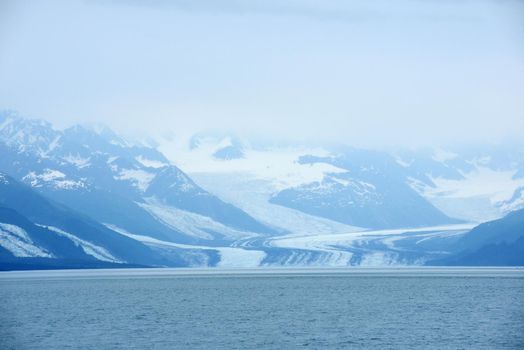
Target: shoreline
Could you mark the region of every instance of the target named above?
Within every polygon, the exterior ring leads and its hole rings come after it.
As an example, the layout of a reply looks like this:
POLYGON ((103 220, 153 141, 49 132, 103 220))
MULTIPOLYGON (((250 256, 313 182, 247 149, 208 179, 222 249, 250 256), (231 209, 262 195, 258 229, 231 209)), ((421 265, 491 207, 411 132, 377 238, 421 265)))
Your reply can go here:
POLYGON ((435 277, 439 276, 474 277, 515 277, 524 278, 524 267, 509 267, 489 266, 481 267, 459 266, 439 267, 423 266, 403 267, 271 267, 245 268, 136 268, 94 269, 34 270, 12 271, 0 271, 0 280, 46 278, 44 279, 65 278, 157 278, 182 277, 253 277, 257 276, 278 277, 321 276, 341 276, 354 277, 358 276, 381 277, 420 277, 424 276, 435 277))

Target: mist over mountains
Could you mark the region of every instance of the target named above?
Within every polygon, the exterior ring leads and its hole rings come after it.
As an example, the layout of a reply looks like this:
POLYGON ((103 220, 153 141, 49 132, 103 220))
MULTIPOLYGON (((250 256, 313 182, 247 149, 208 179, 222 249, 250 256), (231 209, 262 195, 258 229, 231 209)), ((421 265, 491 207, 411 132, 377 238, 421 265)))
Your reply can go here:
MULTIPOLYGON (((282 266, 419 265, 435 262, 452 264, 458 261, 473 265, 490 261, 489 246, 520 244, 524 233, 521 220, 499 232, 500 221, 494 221, 491 235, 480 239, 479 229, 469 230, 480 223, 505 217, 521 217, 524 206, 524 149, 485 145, 460 149, 433 149, 384 151, 361 149, 343 145, 294 143, 284 145, 252 141, 232 134, 216 133, 198 133, 187 139, 151 136, 145 141, 129 140, 106 127, 77 125, 61 130, 42 120, 26 119, 11 111, 0 113, 0 231, 1 267, 6 268, 106 267, 117 266, 282 266), (483 261, 473 258, 481 250, 483 261)), ((501 260, 499 248, 497 264, 516 264, 518 259, 501 260)))

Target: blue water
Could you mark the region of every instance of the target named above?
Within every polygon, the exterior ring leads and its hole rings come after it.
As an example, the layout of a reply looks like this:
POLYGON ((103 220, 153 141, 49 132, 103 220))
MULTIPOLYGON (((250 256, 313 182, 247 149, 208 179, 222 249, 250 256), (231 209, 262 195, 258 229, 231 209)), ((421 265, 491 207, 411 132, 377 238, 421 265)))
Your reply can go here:
POLYGON ((92 271, 0 273, 0 349, 7 349, 306 349, 524 349, 524 274, 522 270, 475 269, 357 270, 252 270, 245 271, 165 270, 92 271))

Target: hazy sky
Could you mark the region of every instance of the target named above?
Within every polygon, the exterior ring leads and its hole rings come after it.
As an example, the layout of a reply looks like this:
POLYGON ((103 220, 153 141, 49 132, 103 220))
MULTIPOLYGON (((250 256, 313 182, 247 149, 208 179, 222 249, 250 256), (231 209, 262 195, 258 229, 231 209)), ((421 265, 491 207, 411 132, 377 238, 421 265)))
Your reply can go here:
POLYGON ((301 139, 318 138, 357 144, 424 144, 466 141, 493 141, 524 136, 524 1, 435 1, 225 0, 194 0, 150 1, 145 5, 138 1, 21 1, 1 0, 0 5, 0 109, 16 109, 23 115, 47 119, 62 126, 85 121, 103 122, 122 131, 182 131, 208 129, 256 132, 301 139))

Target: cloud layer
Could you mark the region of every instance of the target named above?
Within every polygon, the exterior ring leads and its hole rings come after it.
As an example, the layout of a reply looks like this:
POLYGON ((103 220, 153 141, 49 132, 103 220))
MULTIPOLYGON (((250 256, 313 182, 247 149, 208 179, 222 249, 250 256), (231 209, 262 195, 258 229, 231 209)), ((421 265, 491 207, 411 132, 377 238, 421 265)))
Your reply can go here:
POLYGON ((391 2, 299 1, 154 1, 144 5, 141 1, 8 1, 3 3, 0 31, 0 107, 17 109, 23 114, 46 118, 62 125, 85 121, 104 122, 120 130, 154 132, 217 129, 303 139, 313 138, 358 144, 419 144, 494 141, 517 138, 524 133, 524 43, 521 3, 509 1, 447 2, 407 1, 391 2))

